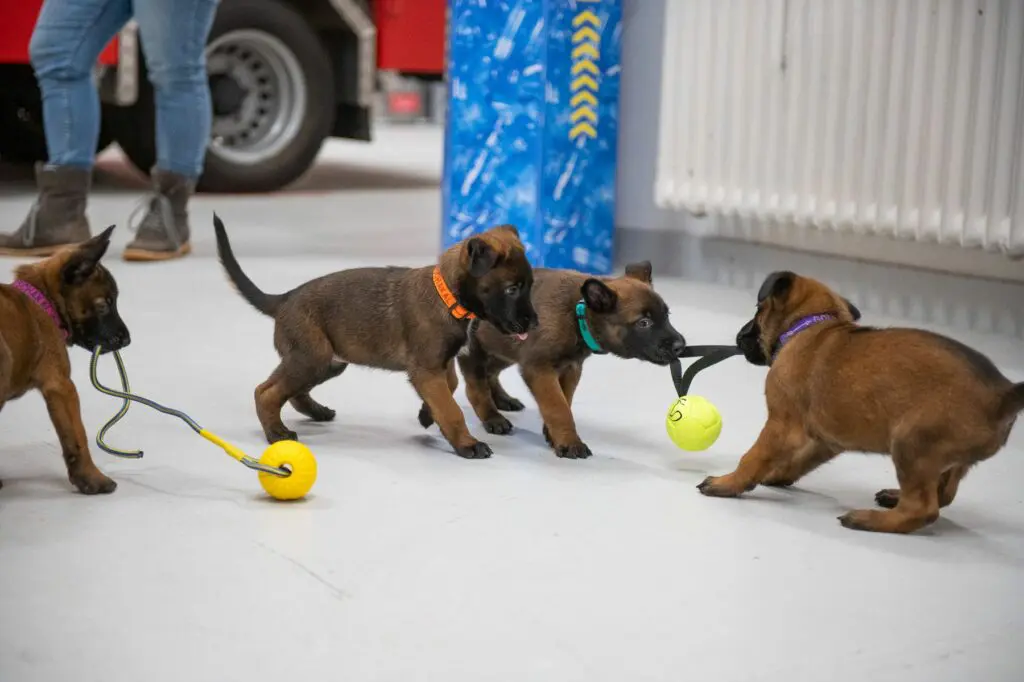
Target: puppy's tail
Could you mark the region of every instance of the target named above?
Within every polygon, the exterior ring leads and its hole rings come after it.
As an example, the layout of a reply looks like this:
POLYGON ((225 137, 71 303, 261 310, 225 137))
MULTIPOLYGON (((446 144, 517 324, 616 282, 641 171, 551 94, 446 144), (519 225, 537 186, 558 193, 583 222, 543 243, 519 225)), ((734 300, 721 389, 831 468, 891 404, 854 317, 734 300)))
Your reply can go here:
POLYGON ((1000 411, 1003 419, 1011 419, 1024 410, 1024 383, 1018 383, 1009 389, 1003 398, 1000 411))
POLYGON ((228 239, 224 224, 218 216, 214 213, 214 225, 219 259, 227 273, 230 280, 245 300, 258 310, 268 316, 274 316, 280 304, 286 296, 267 294, 259 289, 242 270, 234 255, 228 239))

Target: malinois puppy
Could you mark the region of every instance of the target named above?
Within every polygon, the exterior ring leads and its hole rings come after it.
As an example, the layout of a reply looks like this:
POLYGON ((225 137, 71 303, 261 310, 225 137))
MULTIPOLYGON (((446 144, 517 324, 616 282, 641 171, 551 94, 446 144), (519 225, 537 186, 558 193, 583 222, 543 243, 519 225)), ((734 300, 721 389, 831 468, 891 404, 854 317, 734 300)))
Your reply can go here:
POLYGON ((117 309, 118 288, 114 279, 99 262, 109 245, 113 225, 102 233, 74 247, 66 247, 46 259, 16 268, 14 284, 0 286, 0 411, 7 401, 15 400, 31 390, 39 390, 42 394, 61 445, 70 482, 83 494, 112 493, 117 485, 96 467, 90 455, 87 436, 81 419, 79 397, 71 377, 67 346, 76 345, 91 351, 100 345, 104 352, 119 350, 130 343, 129 332, 117 309))
POLYGON ((502 333, 525 339, 538 320, 529 297, 534 277, 517 230, 511 225, 500 225, 448 248, 435 265, 416 268, 396 267, 370 267, 349 269, 314 279, 284 294, 269 295, 259 290, 241 269, 232 252, 223 223, 214 216, 219 257, 232 283, 251 306, 275 319, 274 344, 282 362, 255 392, 257 414, 269 442, 297 438, 281 421, 280 412, 285 402, 315 421, 332 421, 336 412, 316 402, 309 394, 314 387, 341 374, 350 363, 404 373, 437 419, 442 434, 462 458, 487 458, 492 450, 469 433, 462 412, 452 396, 458 383, 451 361, 466 341, 466 330, 471 319, 486 320, 502 333))
MULTIPOLYGON (((499 373, 515 363, 537 403, 543 419, 545 437, 558 456, 571 459, 591 457, 591 451, 577 433, 571 406, 585 360, 592 355, 608 353, 623 358, 631 358, 666 366, 686 349, 684 337, 670 325, 668 306, 651 286, 652 265, 646 261, 628 265, 622 278, 596 278, 568 270, 536 268, 533 301, 539 320, 537 329, 525 339, 514 339, 484 320, 471 325, 469 343, 457 358, 466 383, 467 397, 489 434, 508 434, 513 426, 498 410, 515 411, 523 409, 522 403, 508 395, 499 382, 499 373)), ((421 410, 421 424, 429 426, 429 411, 421 410)))
POLYGON ((1019 412, 1024 408, 1024 383, 1014 385, 982 354, 952 339, 926 331, 900 328, 877 329, 855 325, 861 315, 854 305, 818 281, 789 272, 772 273, 759 290, 756 315, 738 332, 736 343, 750 363, 769 366, 765 390, 769 417, 759 436, 732 474, 705 479, 698 487, 707 496, 734 497, 759 485, 788 486, 844 451, 860 451, 891 455, 900 488, 879 491, 875 503, 889 510, 853 510, 838 518, 845 528, 907 534, 936 521, 940 508, 952 503, 960 482, 970 467, 994 455, 1005 445, 1019 412))

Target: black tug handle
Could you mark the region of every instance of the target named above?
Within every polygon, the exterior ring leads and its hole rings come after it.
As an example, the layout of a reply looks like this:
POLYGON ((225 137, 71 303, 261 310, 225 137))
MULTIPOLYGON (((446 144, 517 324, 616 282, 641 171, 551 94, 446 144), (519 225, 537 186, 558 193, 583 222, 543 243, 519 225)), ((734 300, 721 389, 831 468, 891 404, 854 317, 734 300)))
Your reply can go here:
POLYGON ((689 394, 689 390, 693 380, 699 372, 728 358, 743 352, 735 346, 713 345, 706 346, 688 346, 681 357, 687 358, 692 357, 700 358, 683 372, 679 359, 673 360, 670 364, 672 379, 678 396, 681 397, 689 394))

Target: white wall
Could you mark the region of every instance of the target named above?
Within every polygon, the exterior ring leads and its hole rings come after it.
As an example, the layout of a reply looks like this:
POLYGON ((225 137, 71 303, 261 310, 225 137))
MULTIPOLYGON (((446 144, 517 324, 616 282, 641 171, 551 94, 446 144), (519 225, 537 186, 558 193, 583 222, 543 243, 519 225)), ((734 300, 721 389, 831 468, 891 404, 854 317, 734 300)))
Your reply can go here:
POLYGON ((863 309, 927 324, 945 325, 1024 338, 1024 261, 1011 261, 998 255, 876 238, 849 239, 825 233, 808 234, 792 226, 758 230, 759 243, 693 236, 711 219, 658 209, 653 200, 661 81, 661 51, 666 3, 688 0, 623 0, 624 29, 623 40, 616 220, 618 261, 651 259, 657 272, 731 284, 753 291, 770 270, 788 268, 824 279, 858 301, 863 309), (811 247, 811 251, 791 249, 798 237, 802 248, 811 247), (915 267, 896 266, 894 262, 909 263, 915 267))

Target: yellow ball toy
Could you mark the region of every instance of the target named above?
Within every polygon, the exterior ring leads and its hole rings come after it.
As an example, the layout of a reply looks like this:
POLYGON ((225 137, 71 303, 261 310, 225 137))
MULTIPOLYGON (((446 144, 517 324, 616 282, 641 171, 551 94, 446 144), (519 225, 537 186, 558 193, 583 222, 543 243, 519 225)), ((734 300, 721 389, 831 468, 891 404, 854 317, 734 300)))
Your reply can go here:
POLYGON ((259 481, 264 490, 272 497, 279 500, 295 500, 304 497, 314 485, 317 475, 317 462, 311 451, 303 444, 293 440, 283 440, 270 445, 264 452, 259 461, 262 464, 274 467, 281 467, 291 470, 291 475, 284 477, 262 471, 258 472, 259 481))
POLYGON ((666 429, 670 438, 679 448, 690 451, 700 451, 709 448, 719 437, 722 427, 722 418, 716 407, 705 398, 693 395, 686 395, 678 398, 669 409, 666 419, 666 429))

